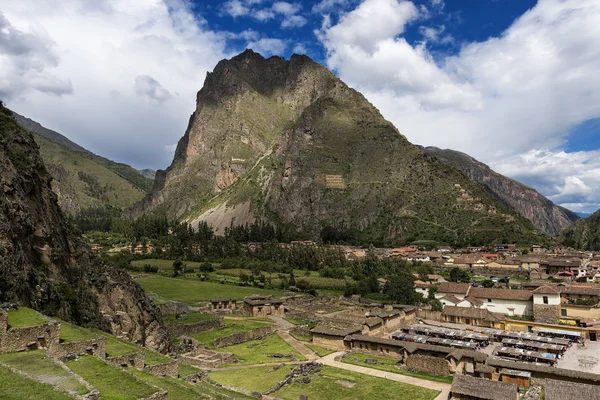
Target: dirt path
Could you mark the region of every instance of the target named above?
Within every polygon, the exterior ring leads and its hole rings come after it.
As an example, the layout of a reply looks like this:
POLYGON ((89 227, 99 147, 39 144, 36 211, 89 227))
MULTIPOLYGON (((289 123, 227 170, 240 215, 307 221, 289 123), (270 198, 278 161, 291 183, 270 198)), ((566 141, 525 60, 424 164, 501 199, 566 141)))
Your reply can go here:
POLYGON ((308 361, 316 361, 319 357, 312 350, 305 346, 303 342, 299 341, 291 336, 288 332, 286 332, 279 330, 276 334, 285 341, 301 354, 306 357, 308 361))
POLYGON ((345 354, 345 352, 337 352, 328 355, 317 360, 325 365, 347 370, 372 376, 391 380, 393 381, 405 383, 441 391, 441 392, 436 398, 436 400, 447 400, 450 391, 451 385, 446 383, 432 381, 393 373, 345 363, 339 361, 335 361, 335 357, 345 354))

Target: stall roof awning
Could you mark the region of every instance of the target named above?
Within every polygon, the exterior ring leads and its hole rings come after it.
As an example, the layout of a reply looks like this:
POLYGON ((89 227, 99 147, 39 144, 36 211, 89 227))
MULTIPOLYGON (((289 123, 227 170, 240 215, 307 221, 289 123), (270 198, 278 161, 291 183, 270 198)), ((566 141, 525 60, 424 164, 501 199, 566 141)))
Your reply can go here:
POLYGON ((580 337, 582 333, 563 330, 544 328, 540 328, 539 331, 541 333, 550 333, 557 334, 580 337))

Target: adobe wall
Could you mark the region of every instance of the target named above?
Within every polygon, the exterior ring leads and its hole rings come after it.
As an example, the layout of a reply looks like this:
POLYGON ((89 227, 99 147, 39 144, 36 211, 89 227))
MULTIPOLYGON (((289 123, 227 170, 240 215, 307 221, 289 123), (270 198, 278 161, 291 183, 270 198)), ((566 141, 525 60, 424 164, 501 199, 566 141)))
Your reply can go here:
POLYGON ((104 359, 106 356, 106 337, 101 336, 97 338, 82 341, 66 343, 55 343, 48 348, 49 353, 57 357, 63 356, 67 354, 85 355, 86 354, 95 356, 104 359))
POLYGON ((332 336, 320 334, 313 334, 313 340, 312 344, 316 346, 322 347, 333 350, 338 350, 340 351, 345 349, 345 345, 344 342, 343 337, 339 336, 332 336))
POLYGON ((443 358, 429 356, 423 355, 409 355, 406 360, 406 366, 408 370, 413 371, 426 372, 431 374, 438 375, 446 376, 450 375, 449 364, 447 360, 443 358))
POLYGON ((438 321, 442 321, 442 312, 440 311, 435 311, 418 309, 416 316, 423 319, 438 321))
POLYGON ((227 336, 215 339, 213 343, 215 347, 219 348, 247 342, 247 341, 259 339, 267 335, 271 334, 278 329, 274 326, 263 326, 250 331, 237 333, 227 336))
POLYGON ((143 369, 144 371, 157 376, 165 376, 178 377, 178 360, 174 360, 169 362, 161 364, 146 366, 143 369))
POLYGON ((106 360, 109 363, 120 367, 123 366, 132 366, 140 370, 144 369, 144 358, 145 358, 144 354, 142 351, 134 353, 119 356, 107 357, 106 360))
POLYGON ((404 350, 400 348, 394 347, 385 346, 374 348, 374 346, 364 345, 363 344, 363 348, 360 348, 360 344, 355 343, 352 348, 352 352, 371 355, 381 357, 386 357, 402 361, 404 358, 404 350))
POLYGON ((217 319, 201 321, 196 323, 190 324, 178 324, 166 325, 165 327, 169 336, 173 337, 188 336, 192 336, 199 333, 210 330, 220 328, 224 326, 223 317, 218 317, 217 319))
POLYGON ((47 348, 59 342, 60 332, 60 326, 55 320, 39 326, 16 328, 9 328, 0 339, 0 354, 4 353, 21 351, 29 349, 42 348, 47 348))

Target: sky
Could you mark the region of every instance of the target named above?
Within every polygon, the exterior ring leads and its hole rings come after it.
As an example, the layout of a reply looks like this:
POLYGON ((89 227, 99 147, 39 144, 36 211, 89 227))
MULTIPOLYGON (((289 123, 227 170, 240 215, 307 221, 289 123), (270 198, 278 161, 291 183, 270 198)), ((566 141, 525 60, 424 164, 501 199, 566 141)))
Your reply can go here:
POLYGON ((600 0, 333 0, 295 1, 253 0, 0 0, 0 97, 10 108, 59 132, 93 152, 138 168, 166 168, 195 108, 195 95, 218 61, 251 48, 267 57, 275 55, 287 58, 294 53, 304 53, 330 69, 348 85, 360 91, 413 143, 463 151, 503 174, 530 185, 556 203, 578 212, 592 212, 600 207, 600 21, 600 0))

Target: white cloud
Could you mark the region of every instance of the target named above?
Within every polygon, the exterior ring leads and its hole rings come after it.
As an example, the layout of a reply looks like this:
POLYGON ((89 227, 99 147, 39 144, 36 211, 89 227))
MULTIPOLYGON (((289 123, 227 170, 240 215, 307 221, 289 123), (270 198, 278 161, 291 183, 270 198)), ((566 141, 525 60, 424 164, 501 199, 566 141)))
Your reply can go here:
POLYGON ((143 97, 148 101, 152 103, 162 103, 166 101, 171 98, 171 95, 160 83, 150 76, 144 75, 140 75, 135 78, 134 86, 134 90, 137 95, 143 97))
POLYGON ((61 0, 60 4, 33 0, 0 0, 0 8, 3 14, 0 31, 0 94, 14 110, 66 135, 79 144, 106 157, 133 164, 137 167, 167 167, 172 158, 165 153, 164 146, 176 142, 184 133, 191 113, 195 108, 196 91, 202 86, 206 73, 221 59, 232 55, 225 51, 227 35, 209 30, 204 21, 193 14, 184 0, 138 0, 134 2, 115 0, 92 1, 82 0, 61 0), (161 85, 159 87, 147 79, 138 77, 146 75, 161 85), (152 101, 140 101, 139 93, 152 101))
POLYGON ((262 54, 264 56, 275 55, 279 55, 283 53, 286 49, 287 45, 283 40, 274 38, 263 38, 253 42, 248 43, 247 47, 252 49, 257 52, 262 54))
POLYGON ((304 44, 302 43, 296 43, 293 49, 293 53, 300 54, 306 54, 307 52, 307 50, 304 44))
POLYGON ((312 13, 320 13, 329 12, 342 9, 350 3, 350 0, 323 0, 316 4, 312 8, 312 13))
POLYGON ((275 13, 270 9, 263 9, 256 11, 253 15, 254 18, 261 21, 266 21, 275 17, 275 13))
POLYGON ((274 12, 288 16, 291 16, 295 14, 301 9, 301 5, 297 3, 291 3, 280 1, 278 1, 273 4, 272 8, 274 12))
POLYGON ((283 28, 291 28, 304 26, 307 22, 307 21, 304 17, 297 15, 293 15, 291 16, 286 18, 282 21, 281 26, 283 28))
POLYGON ((239 0, 228 0, 223 6, 223 12, 235 18, 248 15, 250 12, 250 8, 243 2, 239 0))
MULTIPOLYGON (((600 62, 600 4, 595 0, 540 0, 537 5, 520 17, 501 35, 484 41, 464 45, 458 54, 435 62, 423 44, 412 46, 401 36, 406 25, 418 19, 418 10, 411 2, 394 0, 365 0, 359 7, 343 16, 334 27, 325 19, 318 36, 327 49, 327 64, 338 72, 340 78, 359 90, 414 143, 462 150, 517 178, 517 171, 504 168, 503 161, 524 156, 533 150, 556 156, 568 133, 574 126, 588 119, 600 117, 600 62)), ((549 178, 556 186, 545 185, 541 191, 559 202, 580 203, 600 203, 599 170, 588 163, 578 166, 586 172, 581 176, 564 162, 555 166, 564 178, 549 178), (578 202, 566 198, 577 192, 596 198, 578 202), (586 187, 594 189, 587 195, 586 187)), ((532 168, 538 182, 543 181, 544 170, 532 168)), ((444 2, 436 1, 430 5, 440 8, 444 2)))

